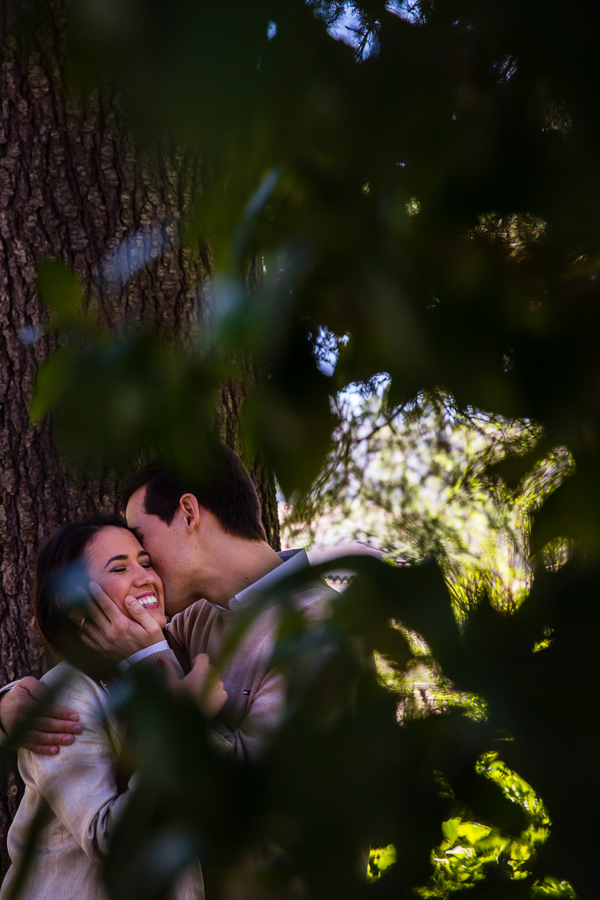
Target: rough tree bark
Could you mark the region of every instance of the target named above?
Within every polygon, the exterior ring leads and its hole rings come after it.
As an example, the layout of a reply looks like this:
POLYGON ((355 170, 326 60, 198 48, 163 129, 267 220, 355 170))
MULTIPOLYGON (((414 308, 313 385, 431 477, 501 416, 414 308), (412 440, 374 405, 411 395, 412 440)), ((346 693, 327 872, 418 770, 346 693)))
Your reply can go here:
MULTIPOLYGON (((33 428, 26 412, 36 372, 52 346, 51 338, 31 339, 45 314, 35 290, 36 267, 45 256, 55 257, 72 265, 86 284, 93 286, 101 317, 115 331, 125 322, 153 322, 163 331, 184 341, 192 329, 206 327, 209 305, 208 292, 197 289, 209 276, 209 255, 200 247, 197 253, 183 251, 174 245, 118 292, 105 290, 99 275, 99 263, 122 239, 158 222, 165 236, 176 238, 177 225, 196 188, 197 170, 184 153, 168 147, 149 155, 142 166, 132 140, 124 133, 113 98, 99 94, 84 102, 67 93, 60 53, 64 11, 60 0, 35 4, 36 24, 25 45, 11 17, 11 3, 1 4, 0 137, 0 629, 1 640, 0 683, 4 683, 29 673, 39 673, 44 664, 43 651, 33 629, 30 590, 34 560, 41 543, 60 523, 115 506, 113 485, 100 479, 79 485, 55 453, 51 422, 33 428)), ((262 497, 266 530, 275 547, 279 539, 273 477, 259 460, 246 460, 262 497)), ((237 420, 244 389, 242 385, 224 385, 218 427, 225 441, 240 451, 237 420)), ((7 867, 5 835, 20 798, 19 779, 12 768, 0 788, 0 875, 7 867)))
POLYGON ((280 550, 280 533, 277 502, 273 472, 269 469, 261 455, 251 458, 245 453, 241 440, 238 426, 241 408, 248 389, 256 380, 256 371, 251 362, 247 361, 243 369, 246 377, 244 381, 229 382, 221 386, 219 407, 217 415, 217 428, 221 440, 237 452, 243 460, 257 488, 261 501, 262 519, 268 541, 276 550, 280 550))

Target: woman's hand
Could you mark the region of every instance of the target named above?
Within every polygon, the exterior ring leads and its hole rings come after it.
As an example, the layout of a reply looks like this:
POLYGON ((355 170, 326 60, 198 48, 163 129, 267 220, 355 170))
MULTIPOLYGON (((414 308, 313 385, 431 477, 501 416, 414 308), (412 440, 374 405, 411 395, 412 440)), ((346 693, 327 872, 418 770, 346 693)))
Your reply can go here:
POLYGON ((78 613, 77 622, 81 630, 81 639, 88 647, 106 659, 116 662, 121 662, 137 652, 163 640, 164 634, 161 627, 151 615, 147 612, 139 601, 133 597, 128 597, 125 602, 132 618, 125 615, 96 582, 90 582, 89 588, 93 599, 86 604, 84 618, 78 613))
POLYGON ((0 697, 0 714, 2 726, 7 735, 11 736, 25 726, 27 729, 19 736, 19 746, 41 755, 56 755, 60 746, 73 744, 74 736, 84 731, 76 712, 45 701, 48 695, 46 687, 34 677, 26 676, 0 697))
POLYGON ((212 718, 218 714, 227 700, 227 695, 218 672, 211 664, 207 654, 203 653, 195 657, 191 671, 182 679, 178 678, 174 669, 167 661, 160 661, 165 669, 168 687, 174 694, 191 698, 208 718, 212 718))

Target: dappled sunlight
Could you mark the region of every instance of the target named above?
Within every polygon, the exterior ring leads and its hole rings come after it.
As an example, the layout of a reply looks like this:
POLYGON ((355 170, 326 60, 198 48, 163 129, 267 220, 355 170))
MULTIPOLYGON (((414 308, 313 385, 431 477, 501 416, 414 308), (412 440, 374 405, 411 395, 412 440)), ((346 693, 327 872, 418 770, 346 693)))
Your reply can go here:
MULTIPOLYGON (((522 472, 516 485, 510 486, 495 473, 501 463, 532 454, 543 433, 532 423, 506 420, 472 410, 460 412, 451 398, 441 394, 425 395, 397 409, 388 405, 389 380, 343 392, 336 402, 338 426, 332 451, 311 491, 284 507, 283 536, 288 546, 301 543, 319 550, 356 542, 378 549, 395 561, 418 560, 433 554, 444 566, 458 620, 463 621, 485 591, 497 608, 508 613, 517 610, 531 589, 535 564, 530 551, 530 536, 534 513, 574 470, 573 458, 565 448, 556 448, 522 472)), ((568 542, 558 538, 543 550, 544 563, 555 570, 569 558, 568 542)))

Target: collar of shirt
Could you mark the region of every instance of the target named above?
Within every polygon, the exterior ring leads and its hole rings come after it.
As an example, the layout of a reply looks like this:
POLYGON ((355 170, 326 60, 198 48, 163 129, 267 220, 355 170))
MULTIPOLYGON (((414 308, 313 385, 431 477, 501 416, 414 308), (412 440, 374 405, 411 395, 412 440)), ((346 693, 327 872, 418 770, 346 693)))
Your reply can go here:
POLYGON ((235 612, 247 608, 262 594, 267 590, 271 589, 280 581, 306 566, 310 565, 306 551, 302 549, 294 552, 288 557, 287 552, 283 563, 249 586, 236 594, 231 600, 229 606, 229 612, 235 612))

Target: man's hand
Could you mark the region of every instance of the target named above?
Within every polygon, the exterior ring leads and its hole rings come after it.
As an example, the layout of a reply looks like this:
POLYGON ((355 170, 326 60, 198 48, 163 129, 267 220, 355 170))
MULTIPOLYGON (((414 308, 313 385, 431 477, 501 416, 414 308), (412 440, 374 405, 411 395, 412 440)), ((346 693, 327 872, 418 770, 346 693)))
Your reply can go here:
POLYGON ((82 641, 90 648, 105 658, 115 662, 120 662, 137 652, 163 640, 165 636, 160 626, 135 597, 127 597, 125 602, 134 620, 124 614, 96 582, 90 582, 89 587, 93 600, 88 602, 85 610, 86 617, 77 621, 82 632, 82 641))
POLYGON ((177 695, 190 697, 200 708, 207 717, 212 718, 221 710, 227 699, 227 694, 217 670, 211 665, 208 655, 204 653, 195 657, 192 669, 183 679, 179 679, 173 667, 165 660, 161 661, 165 668, 169 689, 177 695))
POLYGON ((75 735, 80 734, 84 728, 78 721, 79 717, 77 713, 67 708, 44 702, 48 692, 45 686, 34 677, 28 676, 19 681, 12 689, 0 697, 0 718, 3 728, 9 736, 28 720, 28 728, 21 737, 20 746, 42 755, 56 755, 60 746, 73 743, 75 735))

